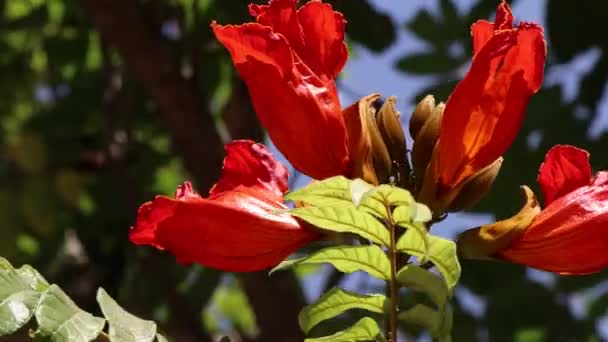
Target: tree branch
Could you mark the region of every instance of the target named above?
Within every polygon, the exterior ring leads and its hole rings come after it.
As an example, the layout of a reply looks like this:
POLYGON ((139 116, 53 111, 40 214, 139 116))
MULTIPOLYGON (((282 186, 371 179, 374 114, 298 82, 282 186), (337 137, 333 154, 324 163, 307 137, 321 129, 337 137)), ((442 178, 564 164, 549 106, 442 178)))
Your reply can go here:
MULTIPOLYGON (((158 31, 149 30, 137 2, 133 0, 81 0, 80 3, 101 35, 116 48, 123 60, 143 86, 158 108, 159 114, 171 133, 174 146, 183 157, 186 168, 190 171, 200 189, 209 189, 218 178, 223 156, 222 143, 204 100, 196 93, 194 84, 181 76, 179 63, 170 56, 163 48, 158 31)), ((260 340, 282 342, 301 341, 303 338, 297 323, 297 314, 304 304, 294 276, 290 271, 269 278, 265 272, 243 274, 241 278, 246 292, 255 313, 260 331, 260 340)), ((252 125, 247 129, 231 124, 237 122, 230 113, 226 123, 233 136, 244 137, 248 130, 255 137, 259 136, 259 130, 252 125)))

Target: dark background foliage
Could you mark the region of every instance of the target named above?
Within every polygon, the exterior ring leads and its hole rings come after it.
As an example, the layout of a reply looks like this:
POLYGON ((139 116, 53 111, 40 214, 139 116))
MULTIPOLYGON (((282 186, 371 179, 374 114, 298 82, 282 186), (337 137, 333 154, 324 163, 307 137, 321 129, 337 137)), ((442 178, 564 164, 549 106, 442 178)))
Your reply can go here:
MULTIPOLYGON (((163 330, 176 341, 211 341, 222 334, 231 334, 245 341, 297 341, 302 339, 295 318, 305 301, 301 288, 312 285, 306 276, 319 270, 278 273, 269 278, 265 272, 227 275, 198 266, 187 267, 176 265, 171 255, 146 248, 135 248, 126 238, 139 204, 159 193, 170 194, 183 179, 193 178, 199 190, 209 189, 219 174, 224 142, 242 137, 263 141, 264 134, 250 105, 246 90, 236 74, 225 50, 215 42, 208 27, 211 20, 234 24, 248 20, 245 0, 0 0, 0 247, 0 254, 15 264, 31 263, 52 281, 58 283, 84 308, 95 311, 94 292, 101 285, 131 311, 159 322, 163 330)), ((590 138, 588 133, 602 98, 608 72, 608 35, 599 27, 608 9, 605 2, 546 0, 546 36, 549 42, 548 72, 592 48, 600 51, 600 57, 578 85, 577 97, 566 100, 558 85, 547 86, 532 100, 523 129, 506 156, 501 173, 491 194, 475 209, 503 218, 516 211, 521 202, 518 184, 535 185, 536 170, 546 151, 555 143, 571 143, 590 150, 594 169, 605 169, 608 164, 606 135, 590 138)), ((608 299, 605 284, 606 273, 576 278, 544 276, 544 283, 534 279, 520 266, 495 263, 465 262, 461 289, 456 295, 454 341, 598 341, 608 299), (469 297, 477 298, 483 314, 473 314, 469 297), (583 304, 573 311, 573 299, 583 304)), ((498 1, 480 0, 464 15, 448 0, 438 0, 439 14, 422 10, 405 23, 396 22, 367 0, 329 0, 348 18, 348 37, 355 59, 359 48, 379 53, 395 44, 398 31, 407 30, 430 47, 426 52, 408 54, 394 61, 395 72, 434 77, 432 87, 416 94, 417 99, 428 93, 445 100, 454 86, 457 72, 470 58, 469 25, 478 18, 490 18, 498 1), (456 43, 465 47, 465 54, 452 54, 449 48, 456 43)), ((322 288, 344 281, 339 274, 330 274, 322 288)))

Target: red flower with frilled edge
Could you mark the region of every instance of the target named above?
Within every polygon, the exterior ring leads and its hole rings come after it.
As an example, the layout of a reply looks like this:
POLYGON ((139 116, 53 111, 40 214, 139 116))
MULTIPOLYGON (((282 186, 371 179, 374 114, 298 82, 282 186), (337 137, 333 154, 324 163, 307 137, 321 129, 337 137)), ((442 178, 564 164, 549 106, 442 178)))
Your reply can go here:
POLYGON ((290 215, 276 211, 287 208, 283 203, 283 194, 288 190, 287 169, 277 161, 263 145, 244 140, 226 144, 226 156, 220 180, 211 190, 209 198, 203 198, 193 190, 189 181, 178 187, 175 198, 156 196, 153 201, 145 203, 139 208, 136 223, 130 232, 130 240, 136 244, 144 244, 167 250, 174 254, 180 263, 197 263, 222 270, 244 272, 265 269, 276 265, 300 247, 317 238, 317 234, 306 228, 290 215))
POLYGON ((296 10, 296 0, 270 0, 268 5, 250 5, 249 10, 258 22, 239 25, 219 25, 214 22, 212 28, 217 38, 229 51, 239 73, 247 85, 257 115, 275 145, 297 169, 314 178, 321 179, 336 175, 349 175, 348 139, 334 80, 345 64, 348 55, 344 40, 345 21, 340 13, 333 11, 331 6, 320 1, 311 1, 296 10))
POLYGON ((550 150, 540 168, 538 178, 546 206, 535 218, 530 226, 523 231, 520 236, 499 253, 498 256, 509 261, 526 265, 543 270, 564 274, 584 274, 597 272, 608 266, 608 171, 599 172, 592 178, 588 152, 572 146, 558 145, 550 150))
POLYGON ((495 23, 481 20, 473 24, 471 30, 473 39, 474 53, 471 67, 465 77, 456 87, 447 101, 441 124, 436 168, 439 190, 448 190, 456 186, 468 177, 497 160, 507 149, 513 141, 522 123, 529 98, 540 89, 543 78, 546 49, 541 26, 529 23, 521 23, 517 26, 513 26, 513 17, 509 7, 504 0, 498 7, 495 23))

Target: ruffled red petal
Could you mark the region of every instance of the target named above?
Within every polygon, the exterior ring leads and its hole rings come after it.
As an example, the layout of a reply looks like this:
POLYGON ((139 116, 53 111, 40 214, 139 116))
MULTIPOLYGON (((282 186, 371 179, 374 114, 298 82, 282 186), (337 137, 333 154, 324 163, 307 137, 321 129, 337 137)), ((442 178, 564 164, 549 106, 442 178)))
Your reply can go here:
POLYGON ((608 267, 608 204, 608 175, 603 173, 596 176, 597 183, 579 188, 555 200, 538 215, 530 227, 525 230, 521 237, 501 252, 499 256, 504 259, 539 269, 562 274, 585 274, 597 272, 608 267))
POLYGON ((252 101, 259 118, 273 142, 296 168, 311 177, 320 179, 347 173, 348 157, 346 133, 334 82, 321 79, 293 53, 290 45, 284 36, 276 33, 269 27, 258 24, 246 24, 238 26, 223 26, 213 23, 212 28, 217 38, 229 51, 237 69, 248 86, 252 101))
POLYGON ((274 160, 267 150, 261 145, 248 141, 239 141, 227 146, 227 154, 221 179, 213 190, 213 195, 207 199, 202 198, 192 190, 190 184, 186 183, 179 188, 174 199, 158 195, 152 202, 147 202, 140 207, 136 223, 128 236, 134 244, 145 244, 168 250, 176 256, 178 262, 185 263, 195 262, 210 267, 228 271, 253 271, 268 268, 277 264, 299 248, 318 237, 316 233, 304 227, 290 215, 279 212, 288 208, 282 203, 282 189, 286 189, 287 174, 284 167, 274 160))
POLYGON ((439 180, 441 188, 451 188, 466 178, 495 160, 503 154, 513 141, 521 125, 530 96, 538 90, 542 83, 546 51, 542 30, 539 26, 531 24, 522 24, 517 29, 496 31, 474 56, 471 68, 465 77, 457 86, 448 99, 441 126, 439 144, 439 180))
POLYGON ((589 152, 569 145, 558 145, 551 148, 547 154, 544 161, 539 168, 538 180, 544 199, 546 206, 550 204, 555 200, 583 186, 589 185, 591 181, 591 168, 589 162, 589 152))

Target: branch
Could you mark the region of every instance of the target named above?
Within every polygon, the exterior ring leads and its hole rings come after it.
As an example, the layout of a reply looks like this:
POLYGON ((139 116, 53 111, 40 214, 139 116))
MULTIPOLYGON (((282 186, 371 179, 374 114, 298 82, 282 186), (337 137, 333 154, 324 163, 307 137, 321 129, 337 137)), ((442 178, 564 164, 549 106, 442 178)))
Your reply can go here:
MULTIPOLYGON (((222 143, 210 113, 205 105, 206 101, 195 91, 196 87, 192 82, 181 77, 179 65, 163 48, 158 31, 149 30, 136 0, 79 0, 82 6, 103 38, 114 46, 134 75, 142 84, 158 108, 159 114, 171 133, 175 148, 183 157, 186 168, 190 171, 200 189, 209 189, 218 177, 223 155, 222 143)), ((264 272, 244 274, 241 278, 246 292, 255 313, 260 331, 260 340, 282 342, 301 341, 303 338, 297 323, 297 315, 304 303, 297 285, 297 281, 292 273, 285 272, 281 275, 270 277, 264 272)), ((227 128, 236 136, 242 137, 247 129, 237 128, 229 122, 239 122, 227 117, 227 128)), ((251 136, 260 136, 254 125, 249 125, 251 136)))

